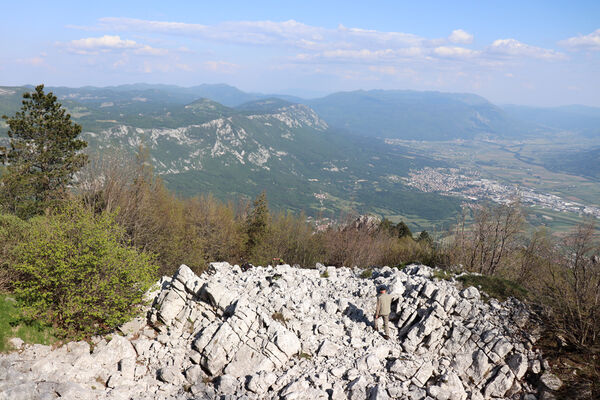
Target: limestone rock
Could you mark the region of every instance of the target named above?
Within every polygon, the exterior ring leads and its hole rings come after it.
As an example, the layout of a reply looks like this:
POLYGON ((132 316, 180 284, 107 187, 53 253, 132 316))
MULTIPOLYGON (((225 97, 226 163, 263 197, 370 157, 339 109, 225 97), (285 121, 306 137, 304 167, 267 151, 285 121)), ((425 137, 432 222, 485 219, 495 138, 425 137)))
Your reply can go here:
MULTIPOLYGON (((207 271, 198 277, 185 265, 181 265, 173 277, 160 279, 157 291, 147 293, 155 298, 146 318, 137 318, 121 326, 118 333, 93 339, 93 353, 87 342, 74 342, 55 348, 38 345, 23 345, 18 353, 0 354, 0 399, 39 398, 123 399, 140 400, 150 398, 165 400, 209 399, 376 399, 399 398, 412 400, 518 398, 534 390, 523 378, 528 371, 537 374, 549 367, 531 345, 535 332, 522 334, 534 321, 528 321, 529 309, 515 300, 485 303, 476 287, 460 289, 455 282, 431 279, 433 269, 422 265, 410 265, 401 271, 390 267, 374 268, 371 279, 360 278, 361 270, 320 266, 316 269, 301 269, 285 265, 251 268, 244 271, 227 263, 211 263, 207 271), (373 329, 376 287, 387 286, 394 297, 390 325, 390 337, 387 341, 373 329), (320 277, 326 271, 329 278, 320 277)), ((543 395, 548 398, 559 384, 547 371, 540 379, 543 395)))
POLYGON ((540 378, 540 382, 547 388, 551 390, 555 391, 561 388, 562 386, 562 381, 555 375, 548 371, 545 371, 540 378))
POLYGON ((15 337, 12 338, 8 340, 8 344, 10 348, 18 350, 22 348, 24 344, 24 342, 21 338, 15 337))

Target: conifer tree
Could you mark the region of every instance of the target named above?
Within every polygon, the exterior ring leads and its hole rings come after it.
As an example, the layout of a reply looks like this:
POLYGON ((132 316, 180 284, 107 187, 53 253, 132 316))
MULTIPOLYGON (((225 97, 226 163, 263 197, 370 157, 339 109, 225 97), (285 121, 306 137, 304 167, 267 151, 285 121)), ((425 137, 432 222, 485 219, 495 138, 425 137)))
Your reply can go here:
POLYGON ((398 238, 402 238, 407 236, 412 237, 412 233, 409 227, 402 221, 401 221, 396 225, 396 229, 398 237, 398 238))
POLYGON ((247 236, 246 251, 247 255, 251 254, 253 249, 260 243, 266 233, 269 217, 268 202, 264 191, 254 200, 253 207, 246 220, 246 230, 247 236))
POLYGON ((10 148, 5 150, 1 161, 8 165, 0 181, 0 203, 6 211, 13 213, 23 218, 28 218, 56 205, 65 196, 68 185, 72 183, 74 174, 87 162, 87 156, 79 152, 88 145, 85 141, 76 138, 81 132, 81 126, 72 122, 70 116, 52 93, 44 94, 44 85, 38 85, 33 93, 24 93, 21 110, 12 117, 3 116, 9 127, 10 148))

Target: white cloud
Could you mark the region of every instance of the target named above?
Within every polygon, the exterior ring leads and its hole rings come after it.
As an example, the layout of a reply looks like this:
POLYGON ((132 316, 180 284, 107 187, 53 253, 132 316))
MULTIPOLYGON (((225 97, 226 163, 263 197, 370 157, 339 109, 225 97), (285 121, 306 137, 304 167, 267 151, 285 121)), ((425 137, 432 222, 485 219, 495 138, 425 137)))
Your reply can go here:
POLYGON ((168 54, 168 50, 159 48, 154 48, 150 46, 146 45, 144 45, 134 50, 134 53, 139 55, 143 55, 160 56, 168 54))
POLYGON ((83 55, 104 53, 108 52, 132 50, 135 54, 142 55, 163 55, 167 53, 167 50, 154 48, 150 46, 141 44, 133 40, 123 39, 118 36, 105 35, 101 37, 92 37, 73 40, 64 44, 58 44, 65 46, 67 50, 73 53, 83 55))
MULTIPOLYGON (((99 19, 99 29, 115 31, 130 31, 160 33, 242 44, 265 45, 282 45, 311 50, 322 50, 347 47, 352 48, 360 47, 368 44, 372 46, 397 47, 427 45, 428 40, 413 34, 398 32, 387 32, 357 28, 348 28, 340 24, 336 29, 332 29, 309 25, 293 20, 277 22, 271 21, 233 21, 210 25, 177 22, 145 20, 129 18, 111 17, 99 19)), ((81 29, 90 29, 83 27, 73 27, 81 29)))
POLYGON ((558 42, 558 44, 564 47, 568 48, 572 50, 579 50, 584 49, 600 51, 600 29, 597 30, 587 35, 581 35, 574 37, 569 38, 558 42))
POLYGON ((469 44, 472 43, 474 36, 471 34, 461 29, 456 29, 458 30, 454 30, 448 38, 450 42, 455 43, 465 44, 469 44))
POLYGON ((461 47, 441 46, 435 48, 434 51, 435 54, 441 57, 454 58, 468 58, 473 57, 479 54, 479 52, 469 49, 461 47))
POLYGON ((525 44, 515 39, 510 38, 508 39, 500 39, 496 40, 488 47, 487 52, 493 55, 507 56, 512 57, 527 57, 550 60, 555 59, 564 59, 565 55, 554 50, 537 47, 525 44))
MULTIPOLYGON (((390 32, 348 27, 342 25, 332 28, 308 25, 294 20, 282 21, 232 21, 209 25, 168 21, 158 21, 128 18, 113 17, 100 19, 97 28, 114 32, 135 32, 181 36, 212 42, 218 42, 241 45, 276 47, 284 59, 303 64, 329 64, 333 63, 366 64, 423 63, 445 65, 466 59, 483 67, 501 66, 507 62, 529 58, 552 60, 565 58, 564 54, 553 50, 532 46, 513 39, 498 39, 485 48, 471 49, 459 45, 473 42, 474 35, 461 29, 456 29, 446 38, 427 38, 404 32, 390 32)), ((130 40, 123 40, 118 36, 105 36, 101 38, 90 38, 71 42, 73 50, 81 52, 104 51, 121 47, 139 55, 164 55, 167 51, 140 44, 130 40)), ((230 71, 233 67, 209 61, 203 67, 230 71)))

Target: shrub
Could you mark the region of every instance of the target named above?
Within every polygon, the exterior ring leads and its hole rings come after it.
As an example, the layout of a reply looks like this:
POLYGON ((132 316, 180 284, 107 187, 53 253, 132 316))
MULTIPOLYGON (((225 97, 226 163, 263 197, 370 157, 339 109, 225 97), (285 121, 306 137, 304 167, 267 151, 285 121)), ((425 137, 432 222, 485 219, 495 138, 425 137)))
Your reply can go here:
POLYGON ((12 253, 14 248, 17 244, 26 240, 26 233, 29 223, 13 215, 4 214, 0 214, 0 291, 8 291, 12 290, 15 282, 19 280, 19 275, 9 267, 13 264, 13 258, 12 253))
POLYGON ((273 257, 281 258, 291 265, 296 264, 304 266, 313 265, 323 257, 323 253, 321 241, 321 237, 313 233, 312 227, 307 221, 305 215, 301 214, 297 216, 290 213, 277 212, 269 215, 265 231, 261 237, 261 241, 256 243, 250 256, 250 261, 258 265, 265 265, 272 261, 273 257))
POLYGON ((539 270, 538 275, 541 284, 539 290, 541 299, 546 308, 546 314, 551 324, 569 343, 584 349, 593 349, 597 354, 600 343, 600 264, 596 258, 600 251, 600 245, 593 221, 588 221, 578 226, 567 236, 555 257, 557 262, 553 263, 546 263, 547 271, 539 270))
POLYGON ((55 324, 61 335, 74 335, 79 336, 105 332, 128 320, 136 314, 138 304, 142 302, 143 296, 155 278, 156 268, 149 254, 135 250, 126 243, 124 230, 114 222, 114 214, 104 214, 97 216, 78 207, 71 206, 64 211, 51 216, 31 218, 28 233, 28 240, 20 243, 14 248, 14 258, 19 261, 12 268, 23 276, 21 281, 17 283, 15 293, 22 306, 25 317, 55 324))

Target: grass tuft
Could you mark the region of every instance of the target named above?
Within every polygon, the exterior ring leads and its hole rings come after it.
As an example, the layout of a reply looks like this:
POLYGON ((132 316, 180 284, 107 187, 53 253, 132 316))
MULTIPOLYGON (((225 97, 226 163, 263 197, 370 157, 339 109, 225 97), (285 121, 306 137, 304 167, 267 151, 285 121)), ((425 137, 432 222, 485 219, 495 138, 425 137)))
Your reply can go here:
POLYGON ((372 278, 373 272, 371 268, 366 268, 368 269, 364 269, 360 275, 361 278, 366 279, 372 278))
POLYGON ((9 339, 15 337, 19 337, 26 343, 35 343, 49 345, 57 341, 54 330, 51 326, 44 325, 37 321, 28 321, 24 319, 21 311, 15 299, 10 294, 0 294, 0 352, 6 352, 13 349, 7 344, 9 339))
POLYGON ((522 301, 528 299, 528 291, 516 282, 496 276, 476 275, 463 275, 457 278, 458 281, 462 282, 464 287, 474 286, 486 293, 491 297, 495 298, 500 301, 505 301, 507 298, 512 297, 522 301))
POLYGON ((281 323, 285 325, 287 321, 281 312, 274 312, 271 317, 272 317, 272 319, 281 323))
POLYGON ((446 280, 448 281, 452 279, 455 275, 454 273, 441 269, 435 269, 433 273, 433 278, 435 279, 442 280, 446 280))

